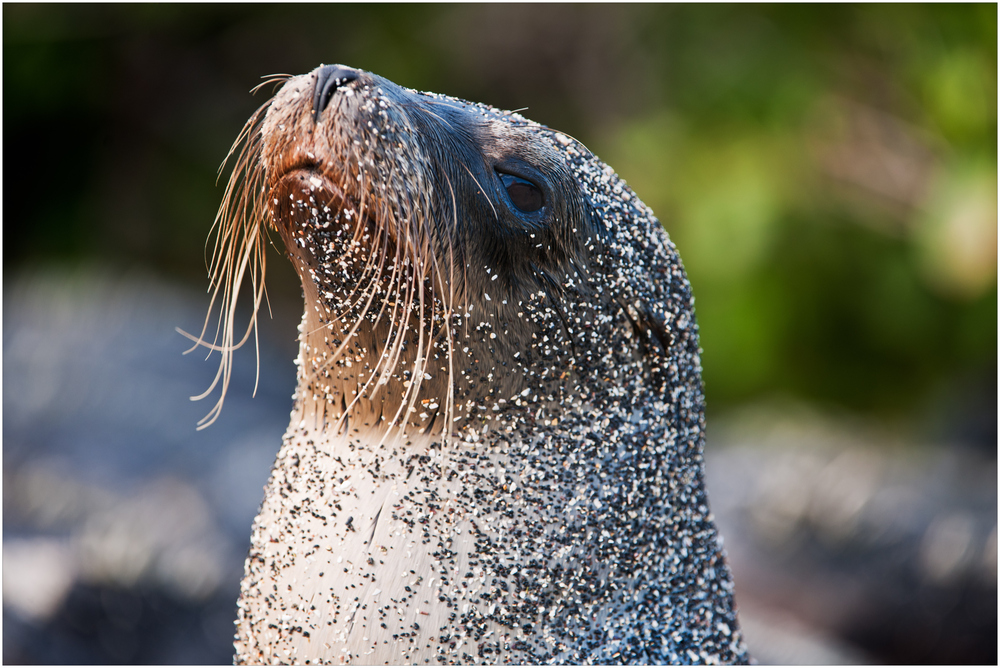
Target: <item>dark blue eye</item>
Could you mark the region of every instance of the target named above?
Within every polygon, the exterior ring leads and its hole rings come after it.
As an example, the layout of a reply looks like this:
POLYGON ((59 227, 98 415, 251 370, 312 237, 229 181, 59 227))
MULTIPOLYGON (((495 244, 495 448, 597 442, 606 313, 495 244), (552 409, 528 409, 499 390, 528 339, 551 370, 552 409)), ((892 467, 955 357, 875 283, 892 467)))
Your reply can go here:
POLYGON ((512 204, 520 211, 524 213, 530 213, 540 210, 545 204, 542 191, 530 181, 514 175, 498 171, 497 173, 505 188, 512 204))

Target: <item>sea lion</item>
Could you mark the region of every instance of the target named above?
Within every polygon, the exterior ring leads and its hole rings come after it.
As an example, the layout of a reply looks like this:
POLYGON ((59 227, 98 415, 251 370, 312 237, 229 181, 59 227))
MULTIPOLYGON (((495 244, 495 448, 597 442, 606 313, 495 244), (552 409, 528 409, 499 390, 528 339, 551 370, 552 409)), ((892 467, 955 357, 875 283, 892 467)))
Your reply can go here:
POLYGON ((304 303, 294 409, 256 520, 239 601, 235 660, 240 663, 711 663, 747 661, 734 606, 733 587, 703 485, 703 407, 698 340, 691 291, 676 250, 654 215, 612 171, 576 140, 516 114, 445 96, 406 89, 376 75, 343 66, 323 66, 305 75, 283 78, 282 88, 251 118, 233 149, 243 147, 220 213, 215 273, 223 304, 220 374, 224 391, 235 341, 232 313, 240 282, 250 272, 259 308, 263 287, 262 239, 267 224, 277 230, 303 283, 304 303))

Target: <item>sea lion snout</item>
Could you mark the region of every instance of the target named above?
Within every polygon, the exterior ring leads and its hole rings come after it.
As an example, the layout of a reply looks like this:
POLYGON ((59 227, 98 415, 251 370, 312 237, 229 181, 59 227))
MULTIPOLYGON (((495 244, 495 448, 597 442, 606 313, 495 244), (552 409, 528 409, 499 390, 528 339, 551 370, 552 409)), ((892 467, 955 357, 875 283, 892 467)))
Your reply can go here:
POLYGON ((328 65, 319 67, 316 71, 316 80, 313 104, 314 121, 318 122, 320 116, 326 108, 337 89, 346 84, 357 79, 360 73, 355 69, 339 65, 328 65))

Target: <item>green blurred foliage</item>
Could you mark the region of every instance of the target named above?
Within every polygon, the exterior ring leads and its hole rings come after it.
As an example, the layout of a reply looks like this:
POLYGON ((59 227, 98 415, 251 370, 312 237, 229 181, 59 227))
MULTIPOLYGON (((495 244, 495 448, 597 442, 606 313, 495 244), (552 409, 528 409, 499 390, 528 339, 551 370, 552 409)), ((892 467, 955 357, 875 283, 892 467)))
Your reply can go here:
POLYGON ((592 143, 660 216, 682 254, 696 293, 708 398, 724 405, 775 391, 888 415, 909 413, 943 377, 962 372, 995 377, 996 344, 997 146, 996 5, 802 6, 681 8, 646 29, 658 36, 668 103, 617 126, 592 143))
MULTIPOLYGON (((5 5, 4 10, 4 272, 55 258, 144 263, 192 281, 204 281, 203 243, 221 195, 215 172, 246 118, 267 96, 247 93, 264 74, 305 72, 320 63, 343 63, 371 70, 405 85, 525 111, 526 116, 576 135, 617 170, 660 217, 682 254, 695 290, 710 410, 777 393, 884 415, 912 415, 957 378, 986 378, 996 393, 997 5, 954 5, 5 5)), ((276 262, 270 265, 271 295, 298 293, 290 270, 276 262)))

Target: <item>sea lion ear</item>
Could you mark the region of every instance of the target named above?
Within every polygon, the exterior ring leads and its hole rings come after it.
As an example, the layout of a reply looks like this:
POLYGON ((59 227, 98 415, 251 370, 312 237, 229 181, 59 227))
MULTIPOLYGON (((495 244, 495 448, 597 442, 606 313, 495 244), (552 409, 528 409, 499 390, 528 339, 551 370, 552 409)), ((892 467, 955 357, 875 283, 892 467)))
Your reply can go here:
POLYGON ((630 301, 620 297, 616 301, 620 305, 639 339, 647 344, 652 351, 662 355, 667 356, 676 339, 668 323, 668 316, 651 308, 642 300, 638 298, 630 301))

